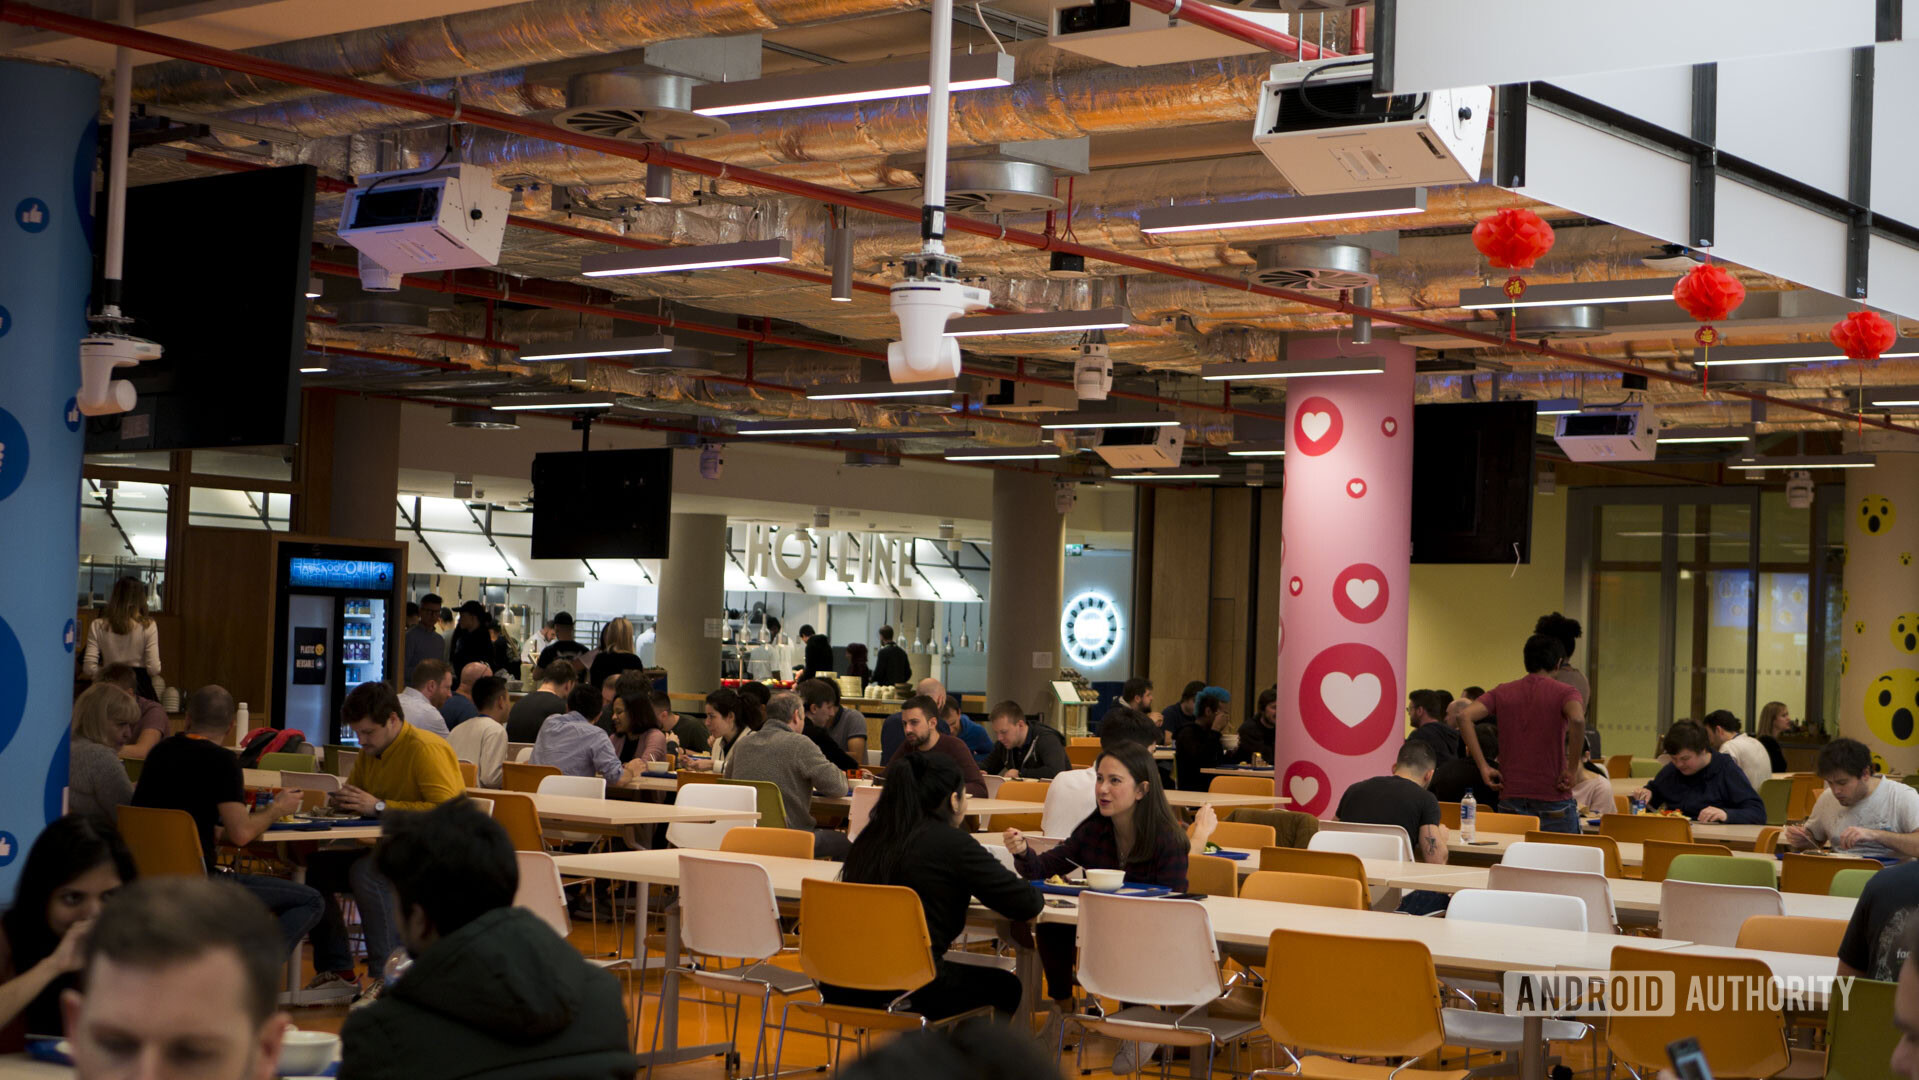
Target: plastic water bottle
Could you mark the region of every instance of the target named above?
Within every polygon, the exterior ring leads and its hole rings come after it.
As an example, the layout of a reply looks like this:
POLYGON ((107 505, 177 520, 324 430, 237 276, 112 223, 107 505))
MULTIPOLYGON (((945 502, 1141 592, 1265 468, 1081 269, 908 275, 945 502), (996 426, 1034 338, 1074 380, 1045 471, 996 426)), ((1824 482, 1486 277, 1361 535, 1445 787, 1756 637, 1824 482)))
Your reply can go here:
POLYGON ((1649 801, 1645 796, 1635 793, 1631 798, 1629 804, 1631 814, 1637 815, 1645 813, 1648 809, 1649 801))
POLYGON ((234 721, 235 738, 243 738, 250 728, 250 721, 248 703, 242 702, 236 706, 234 721))
POLYGON ((1470 790, 1462 797, 1460 810, 1461 840, 1471 843, 1475 838, 1476 816, 1476 799, 1470 790))

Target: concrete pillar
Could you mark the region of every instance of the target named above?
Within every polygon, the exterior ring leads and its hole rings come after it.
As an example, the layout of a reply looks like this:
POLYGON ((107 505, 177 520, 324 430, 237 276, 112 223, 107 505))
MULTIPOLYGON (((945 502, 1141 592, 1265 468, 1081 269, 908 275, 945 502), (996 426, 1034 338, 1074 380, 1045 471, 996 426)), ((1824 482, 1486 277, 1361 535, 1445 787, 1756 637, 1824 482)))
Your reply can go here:
MULTIPOLYGON (((1280 793, 1294 799, 1293 808, 1317 815, 1330 813, 1349 784, 1389 772, 1401 740, 1407 645, 1412 475, 1413 351, 1382 341, 1362 351, 1380 359, 1384 374, 1318 377, 1297 381, 1288 394, 1281 562, 1276 757, 1280 793)), ((1294 359, 1328 359, 1338 348, 1331 342, 1293 348, 1294 359)))
POLYGON ((1050 686, 1061 665, 1059 626, 1063 596, 1064 516, 1055 508, 1053 480, 1047 475, 1000 469, 993 475, 992 564, 989 605, 986 695, 988 706, 1005 698, 1019 702, 1029 714, 1054 715, 1054 699, 1050 686))
MULTIPOLYGON (((389 541, 395 538, 395 530, 401 411, 401 402, 338 394, 334 404, 332 475, 329 535, 346 538, 389 541)), ((413 572, 430 572, 433 567, 410 567, 413 572)))
MULTIPOLYGON (((656 663, 667 671, 668 685, 674 692, 703 694, 718 688, 721 675, 721 641, 717 627, 709 634, 708 621, 723 618, 727 531, 725 515, 675 513, 670 518, 669 557, 660 564, 658 623, 655 650, 656 663)), ((796 633, 797 625, 786 632, 796 633)))
POLYGON ((75 394, 79 385, 78 342, 85 333, 91 270, 92 205, 100 82, 82 70, 0 57, 0 147, 0 319, 0 539, 0 731, 0 866, 0 895, 11 895, 25 854, 45 823, 59 816, 68 779, 68 723, 76 635, 74 583, 78 557, 80 467, 83 439, 75 394))
POLYGON ((1911 436, 1875 432, 1860 439, 1860 448, 1877 454, 1876 468, 1847 470, 1844 537, 1846 552, 1841 630, 1840 733, 1864 742, 1895 776, 1919 768, 1919 564, 1919 453, 1910 452, 1911 436))

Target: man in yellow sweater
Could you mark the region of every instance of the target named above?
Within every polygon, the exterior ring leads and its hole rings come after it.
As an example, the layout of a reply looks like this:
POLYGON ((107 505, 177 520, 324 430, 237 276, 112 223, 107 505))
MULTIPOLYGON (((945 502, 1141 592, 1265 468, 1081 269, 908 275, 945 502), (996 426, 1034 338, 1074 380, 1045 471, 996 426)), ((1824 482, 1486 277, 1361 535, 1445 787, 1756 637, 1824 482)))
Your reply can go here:
MULTIPOLYGON (((359 741, 361 750, 347 784, 331 797, 335 806, 377 819, 390 811, 426 810, 463 794, 464 785, 455 752, 443 738, 407 724, 396 693, 383 683, 366 683, 352 690, 342 707, 342 722, 359 741)), ((365 936, 370 983, 360 992, 363 998, 377 997, 382 988, 385 961, 396 945, 397 909, 390 884, 375 871, 369 845, 319 850, 309 859, 308 882, 327 898, 326 915, 312 933, 316 974, 308 989, 351 988, 359 985, 336 895, 349 890, 357 901, 365 936)))

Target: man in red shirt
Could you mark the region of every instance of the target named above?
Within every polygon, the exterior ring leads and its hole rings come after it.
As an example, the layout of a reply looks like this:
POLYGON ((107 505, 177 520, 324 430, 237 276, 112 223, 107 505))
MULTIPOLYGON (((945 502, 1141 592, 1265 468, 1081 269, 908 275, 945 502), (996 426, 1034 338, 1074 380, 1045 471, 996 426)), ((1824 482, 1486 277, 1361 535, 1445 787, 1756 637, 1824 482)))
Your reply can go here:
POLYGON ((983 798, 988 794, 979 765, 964 742, 954 735, 943 733, 938 726, 937 719, 940 707, 929 695, 918 695, 903 702, 901 713, 904 738, 886 764, 903 754, 916 752, 941 754, 952 759, 961 772, 967 796, 983 798))
POLYGON ((1545 831, 1580 832, 1576 799, 1570 794, 1583 756, 1585 724, 1583 699, 1575 688, 1552 678, 1566 656, 1558 641, 1536 633, 1524 645, 1523 657, 1527 675, 1483 694, 1465 709, 1461 731, 1467 749, 1487 785, 1501 789, 1498 812, 1537 815, 1545 831), (1490 715, 1498 724, 1500 757, 1496 765, 1485 759, 1473 724, 1490 715))

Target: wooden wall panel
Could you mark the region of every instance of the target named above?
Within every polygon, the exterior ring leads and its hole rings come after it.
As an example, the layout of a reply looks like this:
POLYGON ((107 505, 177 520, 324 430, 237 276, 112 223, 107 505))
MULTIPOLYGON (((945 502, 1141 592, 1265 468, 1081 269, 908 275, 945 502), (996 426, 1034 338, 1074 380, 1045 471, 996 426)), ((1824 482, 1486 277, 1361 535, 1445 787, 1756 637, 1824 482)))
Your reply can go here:
POLYGON ((182 639, 179 666, 168 680, 185 694, 205 684, 219 684, 248 706, 251 717, 264 724, 271 715, 272 666, 274 645, 274 594, 272 556, 275 534, 262 531, 190 527, 177 582, 182 639))
POLYGON ((1202 488, 1189 490, 1164 490, 1157 492, 1153 512, 1152 602, 1148 635, 1150 652, 1146 675, 1155 685, 1160 704, 1175 700, 1179 689, 1186 681, 1207 676, 1211 588, 1211 491, 1202 488))
MULTIPOLYGON (((1252 680, 1254 694, 1276 684, 1277 677, 1278 619, 1282 582, 1280 571, 1281 553, 1282 491, 1276 486, 1256 491, 1260 506, 1258 535, 1254 538, 1258 581, 1258 589, 1255 604, 1255 647, 1252 680)), ((1250 711, 1250 703, 1242 714, 1250 711)))
POLYGON ((1235 716, 1243 712, 1249 682, 1246 662, 1247 612, 1252 600, 1251 557, 1252 489, 1230 488, 1214 490, 1211 523, 1211 586, 1212 608, 1209 628, 1207 682, 1226 689, 1232 694, 1235 716))

